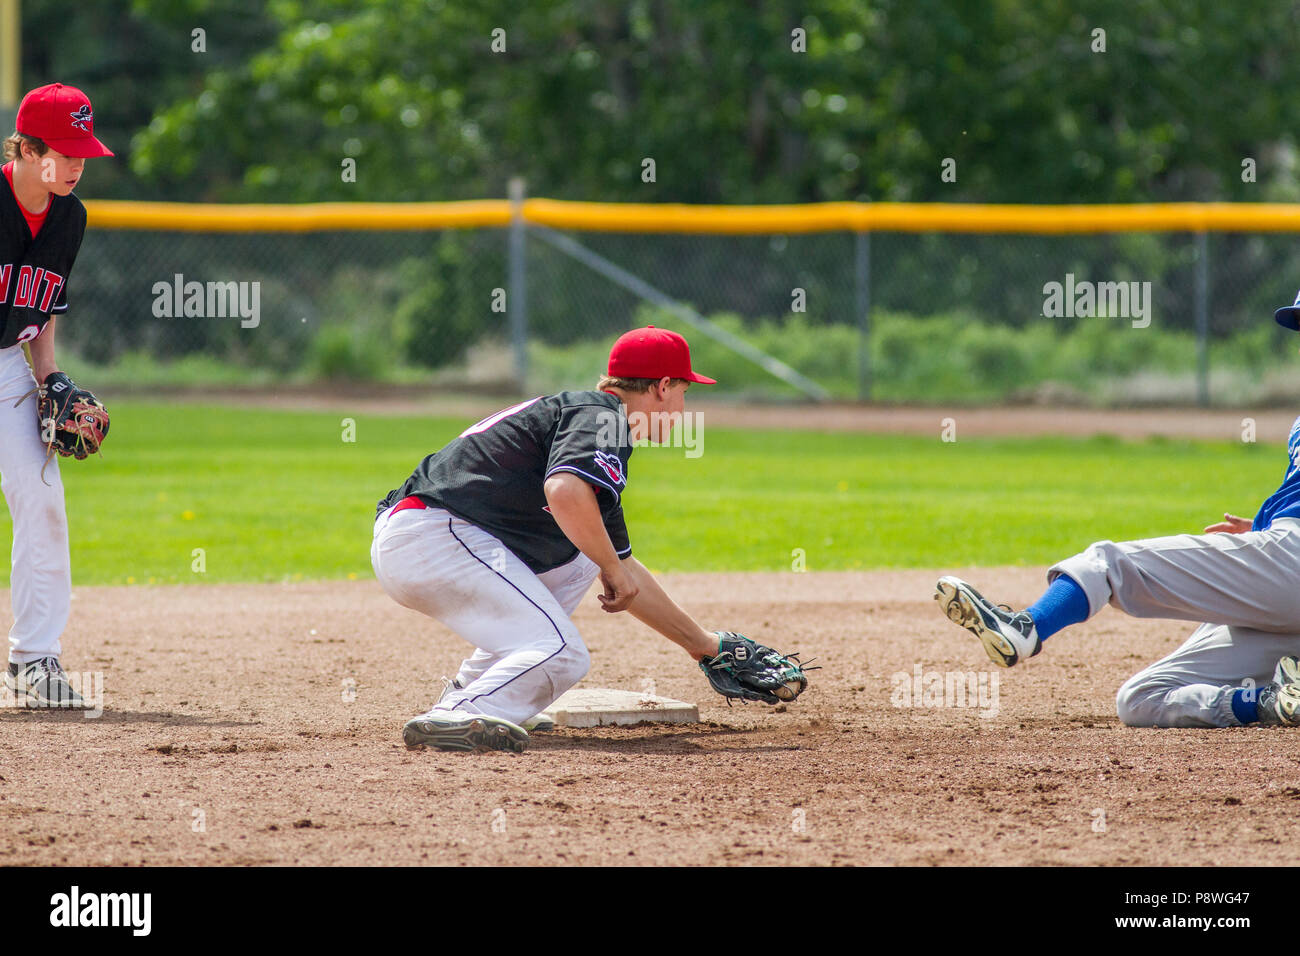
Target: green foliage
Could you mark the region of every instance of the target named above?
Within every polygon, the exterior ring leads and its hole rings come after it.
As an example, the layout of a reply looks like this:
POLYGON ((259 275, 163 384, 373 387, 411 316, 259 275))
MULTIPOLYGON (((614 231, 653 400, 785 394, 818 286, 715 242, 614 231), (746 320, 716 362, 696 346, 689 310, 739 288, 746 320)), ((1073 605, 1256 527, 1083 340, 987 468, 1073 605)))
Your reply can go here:
POLYGON ((406 359, 413 364, 428 368, 441 368, 455 363, 483 336, 501 328, 505 313, 491 311, 490 290, 475 281, 479 274, 470 267, 471 261, 465 238, 453 233, 442 233, 428 259, 409 259, 401 263, 398 272, 400 283, 406 291, 396 307, 394 318, 401 347, 406 359))
MULTIPOLYGON (((174 101, 202 96, 206 76, 239 69, 251 52, 269 45, 283 26, 271 16, 263 0, 96 0, 92 4, 61 0, 21 0, 23 90, 56 81, 82 88, 94 102, 94 131, 117 155, 88 163, 79 196, 192 201, 210 194, 201 179, 190 175, 197 164, 189 159, 173 170, 151 170, 143 175, 133 164, 132 136, 150 126, 156 113, 174 101), (192 30, 201 27, 207 31, 206 52, 194 52, 192 30)), ((238 124, 232 118, 224 134, 237 136, 238 124)), ((197 120, 206 118, 204 110, 195 110, 197 120)))
MULTIPOLYGON (((1171 398, 1188 398, 1197 364, 1194 335, 1153 327, 1134 329, 1126 319, 1104 318, 1046 321, 1020 328, 983 322, 966 312, 920 317, 881 312, 873 314, 871 337, 872 398, 887 402, 971 404, 1029 399, 1041 385, 1065 386, 1081 401, 1110 405, 1152 400, 1129 382, 1154 375, 1186 379, 1186 388, 1171 398)), ((779 359, 843 399, 857 398, 859 334, 854 326, 815 323, 802 316, 746 322, 734 315, 718 314, 711 321, 779 359)), ((634 324, 653 324, 683 332, 691 342, 693 365, 719 381, 709 392, 770 398, 795 398, 801 393, 699 331, 693 331, 671 311, 646 307, 637 312, 634 324)), ((1228 404, 1277 399, 1276 394, 1249 391, 1264 371, 1288 373, 1294 365, 1290 352, 1278 349, 1277 330, 1262 322, 1211 346, 1212 369, 1242 391, 1217 393, 1216 400, 1228 404)), ((604 369, 611 339, 564 346, 532 345, 530 356, 535 391, 584 386, 604 369)))
POLYGON ((320 330, 312 341, 310 367, 313 378, 326 381, 374 381, 382 378, 390 358, 380 343, 353 328, 342 325, 331 325, 320 330))
MULTIPOLYGON (((1085 11, 1063 0, 972 3, 955 0, 779 0, 741 7, 724 0, 652 0, 622 5, 566 0, 541 3, 318 0, 310 4, 280 0, 244 19, 211 17, 214 54, 203 60, 181 52, 165 59, 157 113, 132 143, 131 168, 143 179, 194 198, 271 200, 472 198, 502 194, 509 175, 525 175, 534 194, 583 199, 736 203, 847 199, 1066 202, 1294 198, 1300 193, 1286 163, 1267 158, 1290 147, 1300 114, 1290 6, 1190 0, 1173 11, 1164 0, 1092 0, 1085 11), (1257 159, 1259 182, 1242 182, 1242 157, 1257 159), (357 182, 343 182, 339 166, 346 156, 357 160, 357 182), (943 161, 956 160, 956 182, 940 179, 943 161), (641 179, 644 158, 657 161, 655 182, 641 179), (792 50, 795 29, 806 34, 806 53, 792 50), (505 51, 490 48, 497 28, 505 29, 505 51), (1097 26, 1106 28, 1105 53, 1094 49, 1097 26)), ((237 9, 185 0, 135 0, 128 23, 156 22, 151 38, 161 50, 186 51, 195 9, 237 9)), ((33 0, 47 20, 54 0, 33 0)))
MULTIPOLYGON (((1173 440, 1139 443, 1106 438, 989 440, 960 437, 954 444, 918 437, 785 430, 745 431, 710 427, 707 405, 687 404, 704 412, 703 455, 689 459, 682 447, 639 448, 632 457, 625 506, 636 554, 660 571, 789 570, 793 548, 805 549, 808 570, 1046 564, 1104 538, 1120 540, 1200 529, 1226 511, 1247 515, 1275 488, 1286 455, 1281 445, 1206 444, 1173 440)), ((339 414, 113 401, 113 431, 102 458, 60 464, 68 500, 74 583, 78 585, 370 578, 368 551, 376 502, 405 479, 418 460, 454 437, 468 421, 355 415, 355 442, 343 441, 339 414), (206 572, 193 571, 196 548, 203 548, 206 572)), ((0 542, 10 533, 8 512, 0 508, 0 542)), ((0 586, 8 586, 8 563, 0 569, 0 586)))

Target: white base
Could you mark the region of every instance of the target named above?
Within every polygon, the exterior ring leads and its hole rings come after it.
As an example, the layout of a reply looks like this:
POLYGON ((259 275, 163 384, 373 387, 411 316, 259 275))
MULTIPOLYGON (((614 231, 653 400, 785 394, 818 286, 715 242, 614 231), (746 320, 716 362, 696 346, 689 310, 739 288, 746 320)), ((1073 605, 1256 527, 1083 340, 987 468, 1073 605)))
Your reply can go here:
POLYGON ((556 727, 584 728, 611 725, 633 725, 641 722, 694 723, 699 721, 698 707, 693 704, 660 696, 622 690, 590 688, 576 688, 568 691, 553 703, 540 715, 553 720, 556 727))

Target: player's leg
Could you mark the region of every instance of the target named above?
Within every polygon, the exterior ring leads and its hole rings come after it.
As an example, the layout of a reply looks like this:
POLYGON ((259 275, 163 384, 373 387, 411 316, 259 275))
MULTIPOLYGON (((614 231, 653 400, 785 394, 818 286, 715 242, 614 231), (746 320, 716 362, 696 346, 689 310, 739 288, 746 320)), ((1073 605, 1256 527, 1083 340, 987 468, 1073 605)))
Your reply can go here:
MULTIPOLYGON (((599 572, 598 567, 580 552, 574 559, 564 565, 538 575, 538 579, 549 589, 566 614, 571 616, 599 572)), ((476 647, 472 654, 463 661, 453 681, 453 689, 461 689, 478 679, 499 660, 501 655, 476 647)))
POLYGON ((1102 541, 1048 569, 1049 580, 1060 574, 1068 575, 1087 595, 1090 616, 1109 604, 1133 616, 1176 619, 1217 624, 1292 635, 1300 618, 1300 589, 1295 584, 1300 568, 1300 520, 1284 517, 1267 530, 1237 534, 1180 535, 1121 543, 1102 541))
POLYGON ((1300 569, 1300 521, 1280 518, 1270 530, 1240 534, 1180 535, 1126 542, 1102 541, 1048 569, 1049 587, 1039 600, 1020 613, 999 607, 962 580, 949 577, 939 580, 935 596, 950 618, 980 636, 991 659, 1007 667, 1038 652, 1042 641, 1066 626, 1087 619, 1109 604, 1134 616, 1190 620, 1279 633, 1291 633, 1300 617, 1300 589, 1292 585, 1300 569))
POLYGON ((471 655, 463 661, 452 683, 452 690, 461 689, 478 679, 500 659, 500 654, 487 651, 481 648, 475 648, 471 655))
MULTIPOLYGON (((1277 708, 1277 695, 1284 687, 1275 684, 1279 661, 1300 652, 1300 633, 1284 634, 1216 624, 1202 624, 1179 649, 1133 676, 1118 690, 1116 702, 1118 715, 1125 725, 1143 727, 1225 727, 1257 722, 1272 724, 1291 723, 1285 710, 1277 708)), ((1284 672, 1279 684, 1294 683, 1295 675, 1284 672)))
POLYGON ((547 587, 519 559, 490 534, 439 509, 414 509, 379 518, 372 556, 380 583, 397 602, 437 618, 481 651, 469 660, 489 665, 462 689, 450 688, 433 710, 496 717, 518 725, 541 710, 585 675, 590 659, 575 626, 547 587))
POLYGON ((82 706, 82 701, 69 685, 59 662, 62 634, 69 616, 71 593, 69 546, 63 487, 57 461, 47 461, 46 447, 40 438, 35 395, 15 404, 36 385, 20 346, 0 350, 0 488, 10 512, 13 528, 11 592, 13 623, 9 633, 9 664, 5 677, 8 686, 32 702, 57 706, 82 706))

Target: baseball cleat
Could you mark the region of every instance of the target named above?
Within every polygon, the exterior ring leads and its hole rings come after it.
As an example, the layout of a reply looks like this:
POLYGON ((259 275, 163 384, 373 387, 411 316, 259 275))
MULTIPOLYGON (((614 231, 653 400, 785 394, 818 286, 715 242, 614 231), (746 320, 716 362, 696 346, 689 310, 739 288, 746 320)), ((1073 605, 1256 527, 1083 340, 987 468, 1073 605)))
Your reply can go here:
POLYGON ((544 713, 540 713, 524 722, 523 728, 530 733, 541 731, 543 732, 554 730, 555 726, 554 720, 548 715, 544 713))
POLYGON ((467 751, 479 751, 498 750, 518 753, 526 749, 529 741, 528 732, 521 727, 502 718, 476 714, 455 714, 448 712, 444 714, 430 713, 414 718, 406 723, 403 730, 403 739, 409 750, 430 747, 442 750, 467 751))
POLYGON ((23 664, 10 662, 4 677, 6 687, 14 694, 16 699, 24 699, 27 707, 53 707, 74 709, 85 708, 85 700, 71 686, 58 658, 46 657, 23 664))
POLYGON ((968 630, 980 639, 990 659, 998 666, 1011 667, 1020 660, 1038 654, 1042 645, 1036 633, 1034 622, 1027 612, 1014 613, 1008 608, 992 604, 967 583, 955 577, 946 576, 937 581, 935 598, 949 619, 968 630))
POLYGON ((1260 688, 1257 700, 1257 710, 1260 724, 1272 726, 1300 726, 1300 658, 1287 656, 1280 659, 1275 671, 1273 682, 1260 688))

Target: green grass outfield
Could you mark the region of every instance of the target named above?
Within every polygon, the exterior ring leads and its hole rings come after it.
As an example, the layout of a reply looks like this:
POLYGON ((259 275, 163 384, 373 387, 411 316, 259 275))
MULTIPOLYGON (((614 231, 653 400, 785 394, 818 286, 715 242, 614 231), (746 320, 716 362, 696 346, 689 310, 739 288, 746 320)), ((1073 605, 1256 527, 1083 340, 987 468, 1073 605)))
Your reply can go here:
MULTIPOLYGON (((791 570, 795 549, 802 549, 807 571, 1048 563, 1103 538, 1120 540, 1200 529, 1226 510, 1249 516, 1276 486, 1287 464, 1283 446, 1171 441, 1124 442, 1114 439, 965 439, 949 444, 935 438, 725 429, 705 429, 703 456, 689 459, 682 448, 641 448, 633 455, 625 504, 634 550, 651 568, 662 571, 791 570)), ((286 581, 367 577, 375 501, 404 480, 419 459, 457 434, 468 421, 356 416, 356 442, 343 442, 343 415, 120 401, 113 406, 113 428, 102 459, 63 462, 76 584, 145 584, 202 581, 286 581), (204 573, 193 571, 195 549, 203 549, 204 573)), ((8 512, 0 514, 0 547, 8 547, 8 512)), ((6 560, 0 584, 9 584, 6 560)))

